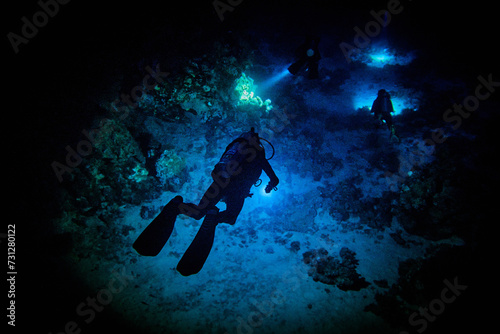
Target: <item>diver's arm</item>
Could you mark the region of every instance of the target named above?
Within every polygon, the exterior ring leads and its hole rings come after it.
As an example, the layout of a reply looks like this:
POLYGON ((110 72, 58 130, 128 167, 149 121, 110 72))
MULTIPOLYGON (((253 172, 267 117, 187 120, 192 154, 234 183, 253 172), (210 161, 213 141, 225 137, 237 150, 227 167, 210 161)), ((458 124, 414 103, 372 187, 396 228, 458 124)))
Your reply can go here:
POLYGON ((378 108, 378 99, 379 98, 375 99, 373 103, 371 108, 370 113, 375 113, 375 112, 378 108))
POLYGON ((393 105, 391 100, 389 99, 388 103, 389 107, 389 113, 394 113, 394 110, 393 105))
POLYGON ((279 184, 279 180, 271 166, 268 161, 264 158, 262 162, 262 168, 266 174, 270 179, 270 181, 266 187, 265 191, 268 193, 275 187, 279 184))

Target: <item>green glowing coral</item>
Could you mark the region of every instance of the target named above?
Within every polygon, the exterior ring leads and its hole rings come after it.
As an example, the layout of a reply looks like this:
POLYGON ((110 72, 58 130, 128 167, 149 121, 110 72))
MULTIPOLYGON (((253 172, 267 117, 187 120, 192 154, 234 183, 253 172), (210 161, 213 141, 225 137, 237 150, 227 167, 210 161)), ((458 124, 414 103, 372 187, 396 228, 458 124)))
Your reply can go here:
POLYGON ((264 102, 261 97, 257 96, 254 92, 255 88, 253 79, 249 77, 244 73, 242 73, 241 77, 236 80, 236 84, 235 91, 239 99, 238 102, 238 106, 243 106, 248 105, 250 106, 265 107, 267 112, 272 109, 271 100, 268 99, 264 102))
POLYGON ((138 183, 146 180, 148 175, 149 174, 147 170, 139 164, 137 164, 136 167, 133 168, 134 174, 130 175, 128 178, 138 183))

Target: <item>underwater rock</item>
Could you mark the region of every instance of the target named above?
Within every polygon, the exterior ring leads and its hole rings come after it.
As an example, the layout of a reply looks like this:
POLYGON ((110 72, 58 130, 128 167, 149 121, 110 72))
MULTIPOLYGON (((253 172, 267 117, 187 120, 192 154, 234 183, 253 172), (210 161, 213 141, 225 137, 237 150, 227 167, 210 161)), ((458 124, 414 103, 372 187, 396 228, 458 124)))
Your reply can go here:
MULTIPOLYGON (((233 95, 235 82, 239 80, 245 87, 244 101, 267 111, 271 110, 272 106, 269 100, 264 101, 250 90, 253 86, 253 80, 242 74, 244 70, 252 66, 250 58, 251 51, 240 48, 235 44, 229 47, 216 41, 203 57, 186 60, 178 74, 169 77, 153 89, 145 91, 138 102, 137 114, 145 116, 152 116, 164 121, 179 123, 188 123, 194 119, 201 123, 206 123, 216 119, 225 119, 229 117, 236 117, 241 114, 232 110, 240 98, 233 95)), ((260 117, 260 112, 254 114, 260 117)))
POLYGON ((401 233, 401 231, 398 231, 398 233, 390 233, 390 235, 395 242, 399 245, 404 246, 406 245, 406 241, 402 238, 401 233))
POLYGON ((392 173, 398 173, 400 166, 400 153, 394 149, 390 146, 386 147, 382 146, 382 148, 378 148, 369 156, 368 160, 371 166, 382 171, 388 171, 392 173))
POLYGON ((318 187, 323 203, 323 207, 328 208, 330 215, 336 219, 343 221, 359 217, 360 223, 355 225, 349 224, 343 224, 344 227, 351 230, 356 229, 361 229, 365 225, 377 230, 382 230, 387 227, 391 226, 393 214, 395 194, 387 191, 383 193, 381 198, 363 198, 363 191, 355 185, 361 184, 362 178, 358 175, 342 181, 333 186, 328 187, 318 187))
POLYGON ((129 176, 128 178, 138 183, 143 181, 147 180, 148 173, 147 169, 142 166, 141 164, 137 164, 136 167, 132 168, 134 173, 130 175, 129 176))
POLYGON ((300 249, 300 242, 298 241, 294 241, 290 244, 290 248, 293 252, 297 253, 300 249))
POLYGON ((317 164, 320 165, 325 172, 325 176, 333 177, 334 176, 336 171, 341 170, 343 167, 343 163, 342 159, 334 156, 332 152, 328 152, 326 153, 318 156, 317 164))
POLYGON ((134 231, 135 229, 135 228, 129 225, 124 225, 123 227, 122 225, 121 234, 124 236, 128 236, 130 231, 134 231))
POLYGON ((304 206, 305 201, 308 200, 318 198, 318 190, 314 190, 303 195, 304 196, 286 195, 285 201, 290 205, 279 207, 272 207, 264 209, 271 215, 276 217, 275 223, 268 226, 263 226, 263 228, 280 233, 291 232, 315 233, 319 228, 315 221, 320 202, 311 201, 309 205, 304 206), (304 209, 296 210, 300 207, 304 209))
POLYGON ((465 238, 474 228, 474 222, 477 218, 478 210, 483 204, 478 201, 476 195, 482 192, 480 180, 473 181, 479 175, 470 169, 467 156, 463 157, 463 152, 468 150, 471 145, 470 141, 462 138, 451 137, 444 143, 436 146, 434 162, 424 165, 421 169, 415 170, 406 178, 399 195, 399 205, 394 209, 400 223, 408 233, 415 234, 431 240, 438 240, 457 235, 465 238))
POLYGON ((137 111, 146 116, 153 116, 164 121, 173 122, 182 120, 184 113, 179 103, 184 100, 186 95, 183 91, 179 92, 174 83, 165 81, 162 85, 154 87, 156 88, 145 92, 139 101, 137 111))
POLYGON ((137 205, 145 200, 153 198, 158 194, 156 190, 159 182, 150 175, 146 168, 146 159, 139 144, 124 123, 111 119, 107 119, 101 122, 106 129, 99 132, 95 137, 95 152, 84 160, 81 168, 75 169, 72 173, 73 182, 67 183, 65 190, 71 199, 68 203, 68 211, 74 211, 78 215, 91 216, 96 214, 107 221, 120 216, 120 208, 125 204, 132 204, 137 205))
POLYGON ((144 206, 141 206, 140 214, 141 218, 146 219, 152 219, 156 217, 157 211, 155 207, 151 206, 147 206, 143 205, 144 206))
POLYGON ((383 279, 379 280, 374 280, 374 282, 378 287, 383 288, 389 288, 388 281, 386 279, 383 279))
POLYGON ((356 258, 354 252, 343 246, 339 253, 340 259, 328 255, 328 251, 323 248, 317 250, 313 250, 303 253, 303 259, 304 263, 310 266, 308 273, 313 279, 314 281, 336 286, 340 289, 344 291, 352 290, 357 291, 368 286, 370 284, 356 272, 356 268, 359 262, 356 258))
MULTIPOLYGON (((398 270, 399 278, 397 282, 389 287, 385 293, 377 293, 375 297, 376 302, 367 306, 364 311, 369 311, 383 318, 393 326, 402 329, 407 329, 409 324, 409 317, 413 314, 418 315, 418 309, 428 305, 432 301, 441 297, 446 286, 442 281, 446 279, 451 281, 457 277, 461 283, 469 281, 471 275, 477 275, 470 268, 473 264, 472 251, 465 247, 444 245, 430 249, 425 256, 418 259, 410 259, 400 262, 398 270)), ((387 281, 374 281, 379 287, 386 288, 387 281)))
POLYGON ((172 189, 174 191, 178 191, 183 184, 187 181, 189 175, 186 171, 186 164, 184 160, 178 156, 174 150, 165 150, 161 156, 156 163, 156 168, 157 176, 162 186, 166 186, 168 189, 172 189))

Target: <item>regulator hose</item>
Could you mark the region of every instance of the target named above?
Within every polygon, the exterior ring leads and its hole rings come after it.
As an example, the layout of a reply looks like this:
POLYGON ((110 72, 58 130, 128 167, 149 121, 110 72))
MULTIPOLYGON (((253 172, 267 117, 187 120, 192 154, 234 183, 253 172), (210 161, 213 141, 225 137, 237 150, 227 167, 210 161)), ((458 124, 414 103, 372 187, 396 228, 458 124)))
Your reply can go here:
POLYGON ((266 160, 270 160, 274 157, 275 153, 275 149, 273 145, 267 140, 263 138, 259 137, 259 140, 263 140, 268 143, 271 147, 273 151, 273 152, 270 158, 266 158, 266 160))

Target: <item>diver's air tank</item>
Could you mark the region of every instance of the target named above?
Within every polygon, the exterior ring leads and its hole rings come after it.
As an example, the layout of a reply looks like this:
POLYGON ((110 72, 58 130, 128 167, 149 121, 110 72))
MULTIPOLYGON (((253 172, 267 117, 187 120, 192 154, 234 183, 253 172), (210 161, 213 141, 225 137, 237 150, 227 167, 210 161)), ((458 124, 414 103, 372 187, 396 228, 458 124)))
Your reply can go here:
POLYGON ((239 149, 241 142, 240 140, 235 140, 227 147, 219 162, 216 165, 212 173, 212 174, 216 173, 220 177, 225 179, 229 179, 238 170, 241 165, 243 161, 243 155, 239 153, 239 149))
POLYGON ((246 156, 243 152, 245 151, 245 146, 249 144, 249 140, 251 137, 256 135, 253 127, 250 132, 243 133, 240 137, 236 139, 227 146, 226 150, 212 172, 212 177, 215 172, 219 176, 228 179, 232 176, 241 173, 241 168, 244 163, 246 156))

